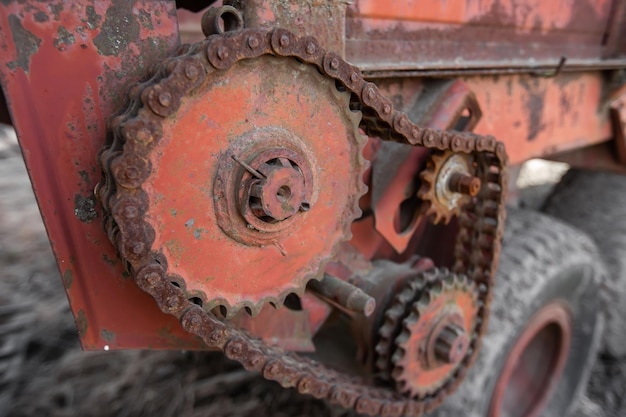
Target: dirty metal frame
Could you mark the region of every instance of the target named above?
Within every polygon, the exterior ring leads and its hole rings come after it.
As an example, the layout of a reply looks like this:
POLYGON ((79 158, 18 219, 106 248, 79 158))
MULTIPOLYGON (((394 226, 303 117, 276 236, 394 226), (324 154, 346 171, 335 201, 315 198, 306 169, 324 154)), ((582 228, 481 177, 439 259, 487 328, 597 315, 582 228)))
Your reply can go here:
MULTIPOLYGON (((101 225, 102 214, 92 195, 100 176, 95 158, 106 139, 106 121, 126 104, 129 89, 150 74, 150 68, 174 53, 179 44, 178 16, 174 0, 135 1, 60 0, 49 2, 12 2, 0 4, 0 78, 33 185, 77 323, 83 349, 148 348, 205 349, 203 342, 183 330, 176 319, 161 313, 150 297, 136 287, 126 274, 101 225)), ((398 1, 359 0, 348 7, 344 1, 329 1, 322 7, 314 8, 305 0, 286 8, 279 2, 252 0, 241 5, 246 26, 256 28, 283 27, 303 36, 314 32, 324 45, 363 69, 395 106, 426 127, 445 128, 455 127, 462 111, 469 108, 470 123, 465 127, 481 134, 492 134, 505 142, 513 165, 532 157, 542 157, 603 143, 620 134, 619 123, 624 121, 624 112, 617 111, 625 96, 610 92, 602 70, 626 67, 624 44, 618 41, 626 25, 626 8, 621 1, 599 1, 589 33, 579 32, 586 20, 576 15, 566 22, 557 21, 557 42, 550 43, 548 25, 537 30, 522 27, 521 35, 508 33, 502 23, 486 36, 507 32, 507 43, 533 41, 545 46, 537 60, 513 55, 494 61, 493 56, 471 55, 478 50, 502 51, 503 45, 458 43, 465 36, 484 38, 486 23, 494 24, 494 10, 468 10, 462 15, 439 9, 438 1, 417 10, 398 1), (434 28, 425 10, 451 15, 434 28), (460 52, 479 58, 471 62, 441 61, 460 52), (399 52, 416 57, 416 62, 395 63, 392 59, 399 52), (453 84, 416 76, 459 76, 453 84), (429 39, 426 34, 441 42, 441 48, 415 39, 429 39), (562 57, 564 44, 570 57, 563 63, 553 57, 562 57), (600 35, 602 47, 592 47, 600 35), (573 39, 585 46, 576 50, 573 39)), ((415 148, 403 164, 382 171, 395 189, 374 188, 374 193, 389 192, 363 208, 365 212, 379 201, 404 201, 406 189, 427 155, 415 148)), ((416 244, 388 234, 383 237, 370 226, 355 231, 356 243, 369 258, 395 256, 390 240, 397 240, 396 246, 414 248, 416 244)), ((317 308, 310 325, 313 334, 328 313, 305 298, 302 303, 317 308)), ((380 159, 373 140, 370 159, 380 159)), ((553 11, 548 9, 537 12, 547 19, 553 11)))
POLYGON ((0 8, 0 73, 2 84, 36 196, 76 321, 82 346, 87 350, 143 347, 201 349, 203 344, 183 330, 177 320, 162 314, 150 297, 136 287, 124 270, 102 227, 102 215, 93 194, 100 175, 95 158, 105 142, 107 119, 127 102, 127 90, 147 75, 152 66, 174 52, 178 44, 176 7, 173 1, 58 1, 49 2, 4 2, 0 8))

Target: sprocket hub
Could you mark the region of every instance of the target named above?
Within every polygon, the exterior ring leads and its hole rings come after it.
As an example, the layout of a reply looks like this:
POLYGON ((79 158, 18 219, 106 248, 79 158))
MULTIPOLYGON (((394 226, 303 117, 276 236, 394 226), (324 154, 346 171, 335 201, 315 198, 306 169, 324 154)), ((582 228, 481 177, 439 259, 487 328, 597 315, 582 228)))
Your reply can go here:
POLYGON ((474 176, 475 171, 473 158, 469 155, 447 151, 445 152, 433 152, 427 162, 427 167, 419 174, 423 184, 418 192, 418 197, 423 200, 423 212, 432 218, 433 223, 437 224, 441 222, 447 225, 453 216, 459 215, 462 207, 478 194, 481 188, 480 178, 474 176))
POLYGON ((365 164, 361 154, 365 139, 359 135, 360 113, 349 111, 349 94, 338 91, 333 82, 310 67, 292 59, 277 57, 262 57, 252 61, 239 62, 227 71, 210 72, 204 84, 182 99, 176 112, 161 121, 163 137, 150 151, 147 157, 151 172, 143 184, 149 202, 145 218, 155 232, 153 247, 163 254, 172 272, 184 278, 187 291, 201 299, 207 311, 219 305, 228 317, 243 308, 255 316, 267 302, 280 305, 289 293, 303 294, 307 281, 319 277, 318 272, 333 255, 338 243, 350 238, 350 224, 359 215, 358 200, 365 190, 361 179, 365 164))

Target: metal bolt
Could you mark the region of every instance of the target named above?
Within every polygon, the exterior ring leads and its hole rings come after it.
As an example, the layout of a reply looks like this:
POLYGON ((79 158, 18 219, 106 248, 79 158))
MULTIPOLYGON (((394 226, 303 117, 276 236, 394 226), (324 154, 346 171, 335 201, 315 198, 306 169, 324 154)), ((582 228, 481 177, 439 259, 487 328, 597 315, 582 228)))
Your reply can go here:
POLYGON ((132 167, 127 167, 124 171, 124 177, 130 180, 134 180, 138 178, 139 176, 138 168, 130 166, 132 167))
POLYGON ((168 107, 171 103, 172 98, 170 93, 166 92, 161 92, 158 97, 158 100, 160 104, 164 107, 168 107))
POLYGON ((309 379, 305 377, 300 381, 298 389, 299 388, 300 393, 307 393, 310 388, 311 383, 309 379))
MULTIPOLYGON (((248 201, 247 206, 253 215, 265 221, 269 218, 271 222, 286 220, 294 215, 299 211, 305 211, 311 208, 308 202, 304 200, 304 179, 301 172, 297 169, 291 166, 287 167, 280 165, 269 165, 265 164, 258 168, 268 175, 261 179, 252 179, 246 183, 250 197, 255 198, 248 201)), ((245 206, 242 210, 246 211, 245 206)))
POLYGON ((306 49, 306 53, 310 55, 311 55, 316 52, 316 47, 314 43, 312 42, 311 42, 307 44, 306 49))
POLYGON ((323 298, 328 299, 342 307, 348 310, 362 314, 367 317, 371 315, 375 309, 376 305, 376 300, 361 289, 347 282, 335 277, 325 274, 321 281, 312 281, 308 284, 308 288, 323 298))
POLYGON ((152 137, 149 130, 145 128, 141 128, 136 134, 136 139, 142 142, 146 142, 150 141, 152 137))
POLYGON ((250 48, 253 49, 257 48, 259 46, 259 42, 258 38, 254 36, 250 36, 247 40, 247 43, 250 48))
POLYGON ((125 218, 130 219, 137 217, 139 213, 138 214, 138 209, 134 206, 126 206, 125 208, 124 206, 123 214, 125 218))
POLYGON ((457 325, 451 324, 442 329, 435 342, 434 350, 437 357, 439 359, 446 363, 453 364, 457 363, 465 357, 469 346, 469 339, 464 329, 457 325))
POLYGON ((225 47, 220 45, 217 49, 217 52, 216 52, 218 59, 223 60, 227 58, 229 54, 228 51, 229 50, 225 47))
POLYGON ((385 104, 383 108, 383 113, 386 114, 390 113, 391 111, 391 106, 389 104, 385 104))
POLYGON ((417 140, 419 136, 419 133, 418 129, 414 128, 411 130, 411 134, 412 138, 417 140))
POLYGON ((282 35, 279 40, 279 43, 282 48, 286 47, 289 45, 290 41, 289 37, 286 35, 282 35))
POLYGON ((228 350, 231 354, 236 356, 237 355, 241 354, 243 348, 241 344, 237 342, 233 342, 228 346, 228 350))
POLYGON ((354 72, 353 72, 350 77, 350 79, 352 83, 356 83, 358 79, 358 74, 354 72))
POLYGON ((279 370, 279 368, 277 364, 273 363, 267 367, 267 374, 271 376, 274 376, 278 374, 279 370))
POLYGON ((215 345, 219 344, 223 338, 223 334, 222 331, 218 330, 212 332, 209 337, 210 342, 215 345))
POLYGON ((142 253, 144 251, 145 245, 143 242, 134 242, 131 247, 131 250, 134 254, 138 255, 142 253))
POLYGON ((374 99, 376 95, 374 89, 370 87, 367 92, 367 95, 369 99, 374 99))
POLYGON ((448 182, 448 189, 453 192, 469 195, 473 197, 479 193, 481 186, 481 182, 479 178, 473 176, 468 174, 458 173, 453 173, 448 182))
POLYGON ((198 71, 196 67, 192 65, 188 65, 185 69, 185 74, 187 78, 191 80, 195 80, 196 79, 198 75, 198 71))
POLYGON ((146 282, 151 286, 153 286, 157 285, 161 278, 159 274, 156 272, 149 272, 145 278, 146 282))
POLYGON ((333 69, 338 69, 339 65, 339 61, 335 58, 333 58, 330 63, 330 67, 333 69))
POLYGON ((180 304, 180 300, 178 296, 172 295, 166 299, 166 304, 168 308, 173 309, 177 308, 180 304))

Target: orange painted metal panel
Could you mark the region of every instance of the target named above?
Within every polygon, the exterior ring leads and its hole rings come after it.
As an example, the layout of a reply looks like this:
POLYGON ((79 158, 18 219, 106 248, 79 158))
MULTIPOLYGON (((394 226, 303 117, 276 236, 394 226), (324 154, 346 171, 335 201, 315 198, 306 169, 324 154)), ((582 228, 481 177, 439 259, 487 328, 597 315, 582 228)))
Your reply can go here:
POLYGON ((357 0, 349 7, 346 22, 346 58, 364 70, 450 69, 555 66, 563 55, 573 65, 589 64, 601 60, 607 48, 605 42, 614 4, 613 0, 557 0, 553 1, 531 0, 479 0, 417 0, 409 1, 393 0, 384 2, 375 0, 357 0))
POLYGON ((612 137, 611 127, 608 115, 608 105, 603 105, 603 81, 601 72, 594 73, 563 74, 553 78, 544 78, 519 75, 511 76, 471 77, 464 80, 475 94, 484 115, 474 130, 480 134, 488 134, 493 135, 505 143, 511 165, 518 163, 530 158, 544 156, 605 141, 612 137))
POLYGON ((17 2, 0 3, 0 76, 40 208, 77 324, 82 345, 85 349, 157 347, 162 348, 199 348, 204 345, 197 338, 186 333, 174 318, 161 313, 151 297, 139 289, 125 271, 103 229, 101 215, 92 194, 100 175, 95 158, 105 140, 107 119, 126 99, 129 86, 143 76, 150 63, 170 53, 178 44, 175 3, 168 1, 109 2, 105 1, 59 1, 32 4, 17 2))

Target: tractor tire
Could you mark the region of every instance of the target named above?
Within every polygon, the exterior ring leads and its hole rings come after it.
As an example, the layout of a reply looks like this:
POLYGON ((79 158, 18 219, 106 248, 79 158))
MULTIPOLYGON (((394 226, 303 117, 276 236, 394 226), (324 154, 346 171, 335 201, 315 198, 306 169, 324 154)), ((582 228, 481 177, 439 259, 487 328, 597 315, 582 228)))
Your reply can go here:
POLYGON ((570 170, 563 178, 544 205, 545 212, 572 225, 588 234, 595 241, 608 272, 607 279, 603 284, 603 294, 607 296, 606 327, 603 343, 603 351, 614 357, 626 357, 626 176, 613 173, 578 170, 570 170))
POLYGON ((568 226, 539 213, 509 209, 507 222, 487 333, 483 337, 479 358, 457 391, 435 412, 434 416, 499 417, 565 417, 575 409, 577 400, 585 387, 598 350, 603 324, 597 287, 604 274, 604 269, 598 261, 597 251, 591 239, 568 226))

